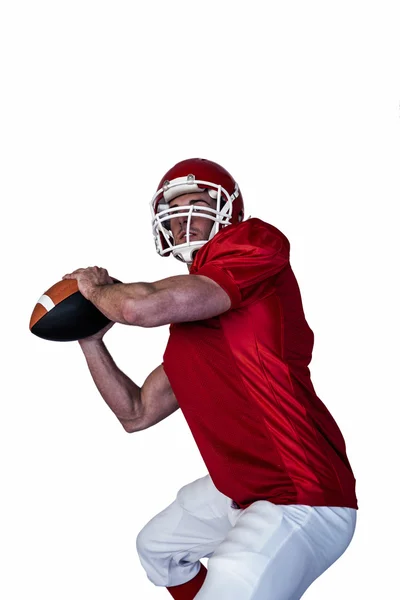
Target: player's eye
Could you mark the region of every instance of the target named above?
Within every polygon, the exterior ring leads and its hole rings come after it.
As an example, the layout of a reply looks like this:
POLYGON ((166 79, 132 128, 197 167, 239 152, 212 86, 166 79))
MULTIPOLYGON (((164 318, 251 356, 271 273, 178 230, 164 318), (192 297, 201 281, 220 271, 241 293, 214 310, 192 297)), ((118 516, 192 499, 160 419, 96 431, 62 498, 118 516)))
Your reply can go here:
POLYGON ((193 212, 205 212, 202 210, 204 207, 208 207, 210 206, 207 202, 203 201, 202 201, 195 202, 197 203, 193 205, 193 212))

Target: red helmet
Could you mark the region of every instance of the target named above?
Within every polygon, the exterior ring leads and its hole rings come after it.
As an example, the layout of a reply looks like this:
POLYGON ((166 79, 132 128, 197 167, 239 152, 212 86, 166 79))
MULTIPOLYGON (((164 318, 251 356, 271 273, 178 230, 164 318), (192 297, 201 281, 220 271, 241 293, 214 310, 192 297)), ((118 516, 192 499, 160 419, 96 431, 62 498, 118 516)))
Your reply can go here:
POLYGON ((164 175, 151 202, 152 220, 152 227, 157 252, 163 257, 172 254, 178 259, 188 263, 193 262, 193 253, 206 243, 223 227, 241 222, 244 216, 244 208, 242 196, 237 184, 228 171, 218 164, 209 160, 198 158, 192 158, 179 162, 164 175), (202 207, 197 209, 192 205, 169 208, 169 202, 178 196, 206 190, 217 203, 216 209, 202 207), (207 240, 190 241, 190 222, 194 211, 196 217, 202 217, 215 222, 207 240), (175 245, 170 225, 171 218, 187 216, 187 228, 186 243, 175 245))

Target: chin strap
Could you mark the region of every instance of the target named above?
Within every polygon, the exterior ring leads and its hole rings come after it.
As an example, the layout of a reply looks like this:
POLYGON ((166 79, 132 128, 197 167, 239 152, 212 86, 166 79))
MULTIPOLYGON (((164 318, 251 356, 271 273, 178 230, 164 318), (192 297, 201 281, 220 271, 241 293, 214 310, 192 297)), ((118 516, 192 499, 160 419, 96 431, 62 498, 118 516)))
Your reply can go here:
POLYGON ((198 251, 203 245, 207 243, 207 241, 204 241, 182 248, 176 248, 172 249, 172 255, 179 260, 187 264, 191 264, 194 259, 194 253, 198 251))

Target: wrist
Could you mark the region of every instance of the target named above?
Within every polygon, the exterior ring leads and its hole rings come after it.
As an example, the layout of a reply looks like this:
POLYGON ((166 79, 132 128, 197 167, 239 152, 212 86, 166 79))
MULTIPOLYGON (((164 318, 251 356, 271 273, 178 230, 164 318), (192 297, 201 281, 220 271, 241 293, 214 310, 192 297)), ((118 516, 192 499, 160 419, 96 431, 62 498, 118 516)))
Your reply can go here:
POLYGON ((89 337, 90 338, 85 338, 77 341, 83 350, 88 349, 94 349, 94 348, 102 346, 104 344, 103 339, 103 338, 94 339, 89 337))
POLYGON ((82 287, 82 283, 80 290, 83 296, 88 300, 94 303, 94 300, 97 294, 97 289, 99 286, 89 283, 89 284, 82 287))

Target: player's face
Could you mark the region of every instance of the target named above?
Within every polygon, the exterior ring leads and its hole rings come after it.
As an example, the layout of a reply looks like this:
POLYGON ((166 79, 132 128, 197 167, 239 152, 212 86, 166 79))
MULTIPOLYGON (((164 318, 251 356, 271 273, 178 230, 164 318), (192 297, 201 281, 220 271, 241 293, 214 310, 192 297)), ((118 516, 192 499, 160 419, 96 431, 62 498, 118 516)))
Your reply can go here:
MULTIPOLYGON (((216 209, 216 201, 210 197, 207 191, 182 195, 172 200, 169 205, 170 208, 181 206, 195 206, 199 208, 203 207, 216 209)), ((190 228, 190 241, 207 240, 214 224, 213 220, 202 217, 192 213, 190 228)), ((174 237, 174 242, 176 245, 185 243, 186 239, 187 215, 183 215, 179 217, 171 218, 170 225, 172 233, 174 237)))

